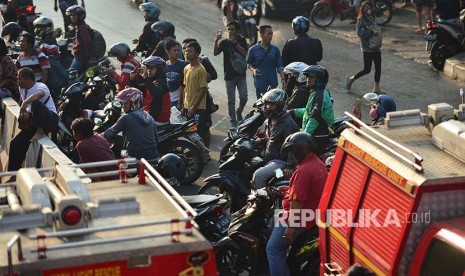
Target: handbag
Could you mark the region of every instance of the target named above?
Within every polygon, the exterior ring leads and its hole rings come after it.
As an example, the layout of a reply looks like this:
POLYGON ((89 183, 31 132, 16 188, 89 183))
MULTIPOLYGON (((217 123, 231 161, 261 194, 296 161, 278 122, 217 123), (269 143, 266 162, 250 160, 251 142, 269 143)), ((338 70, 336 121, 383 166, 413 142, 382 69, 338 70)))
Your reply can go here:
POLYGON ((240 54, 233 49, 235 48, 230 48, 230 57, 229 55, 231 65, 234 70, 236 72, 241 74, 246 72, 247 70, 247 63, 245 58, 240 54))

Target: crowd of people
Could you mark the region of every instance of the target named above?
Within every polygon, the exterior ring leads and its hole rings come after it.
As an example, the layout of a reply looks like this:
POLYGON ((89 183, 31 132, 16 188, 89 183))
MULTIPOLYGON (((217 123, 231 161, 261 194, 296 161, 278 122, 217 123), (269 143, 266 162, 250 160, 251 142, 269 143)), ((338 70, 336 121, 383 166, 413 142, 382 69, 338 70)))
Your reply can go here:
MULTIPOLYGON (((227 23, 227 35, 224 39, 221 30, 215 35, 213 55, 223 54, 224 79, 228 101, 228 112, 231 128, 236 128, 243 118, 243 112, 248 100, 246 75, 249 69, 253 76, 256 98, 264 101, 263 112, 266 118, 266 137, 255 139, 255 145, 264 145, 264 159, 269 163, 256 171, 253 177, 253 184, 257 188, 262 188, 277 169, 282 169, 290 182, 289 186, 280 188, 282 194, 284 211, 291 214, 302 209, 316 209, 327 175, 326 167, 315 155, 317 149, 323 147, 327 141, 334 121, 333 101, 327 87, 330 72, 318 63, 323 59, 323 47, 320 40, 308 35, 310 23, 306 17, 299 16, 292 20, 292 28, 295 36, 287 41, 282 50, 272 43, 273 29, 271 25, 261 25, 259 29, 260 41, 249 48, 245 40, 240 34, 240 23, 234 19, 227 23), (239 95, 239 103, 236 107, 236 88, 239 95)), ((110 66, 104 70, 117 82, 117 99, 121 102, 124 113, 113 126, 101 134, 94 134, 92 121, 85 118, 75 119, 71 126, 81 162, 91 162, 115 159, 108 143, 121 131, 127 140, 127 149, 129 156, 152 161, 159 159, 157 127, 170 123, 171 108, 177 108, 187 119, 194 118, 198 121, 197 131, 208 148, 210 143, 211 114, 215 111, 207 83, 217 78, 217 72, 207 57, 201 55, 202 48, 199 42, 191 37, 178 42, 175 35, 175 27, 171 22, 159 19, 161 8, 152 1, 139 5, 146 23, 133 51, 126 43, 120 42, 111 46, 107 56, 115 57, 121 64, 119 72, 110 66), (140 52, 145 58, 140 62, 132 51, 140 52)), ((59 54, 56 41, 52 36, 54 25, 50 18, 42 15, 35 25, 37 30, 35 34, 23 33, 17 37, 21 47, 21 52, 15 62, 7 55, 8 51, 4 40, 0 39, 1 72, 0 81, 1 96, 14 96, 20 103, 20 118, 24 127, 11 141, 8 170, 15 171, 21 167, 30 142, 40 139, 49 133, 57 130, 59 120, 52 91, 48 86, 56 86, 53 67, 54 57, 59 54), (40 47, 35 47, 38 38, 40 47)), ((75 70, 81 73, 88 67, 92 56, 93 29, 85 22, 86 13, 83 1, 79 6, 76 0, 55 1, 55 11, 59 7, 63 14, 67 31, 74 25, 74 57, 68 71, 75 70)), ((356 79, 370 72, 372 61, 375 65, 375 77, 374 92, 380 93, 381 59, 380 49, 370 49, 366 42, 371 30, 368 26, 374 22, 373 7, 369 1, 361 2, 357 22, 357 33, 360 39, 364 62, 363 70, 345 79, 348 91, 356 79)), ((287 245, 301 232, 316 227, 313 222, 298 229, 287 227, 275 227, 267 247, 271 275, 289 275, 286 260, 287 245)), ((377 123, 387 112, 396 110, 395 102, 387 94, 379 97, 370 114, 377 123)), ((360 117, 361 111, 355 108, 354 113, 360 117)), ((205 152, 205 162, 211 158, 205 152)))

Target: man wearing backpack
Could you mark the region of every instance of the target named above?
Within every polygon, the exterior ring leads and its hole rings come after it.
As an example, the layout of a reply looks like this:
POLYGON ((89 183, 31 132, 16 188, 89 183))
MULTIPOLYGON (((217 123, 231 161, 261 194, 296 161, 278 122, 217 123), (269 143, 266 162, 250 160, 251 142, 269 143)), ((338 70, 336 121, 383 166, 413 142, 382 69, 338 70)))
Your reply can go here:
POLYGON ((228 38, 224 39, 220 42, 218 41, 222 38, 222 34, 219 30, 216 34, 214 45, 214 55, 216 56, 223 52, 224 72, 225 76, 226 90, 228 98, 228 110, 230 119, 231 127, 235 129, 238 121, 242 121, 242 112, 247 102, 248 96, 246 78, 246 74, 247 66, 245 58, 247 54, 247 44, 245 38, 239 35, 240 24, 237 20, 232 20, 227 24, 228 38), (235 107, 235 94, 236 86, 239 93, 239 105, 236 111, 235 107), (244 63, 244 68, 240 68, 240 62, 244 63))
POLYGON ((86 12, 83 6, 77 5, 73 5, 66 10, 66 14, 71 17, 71 21, 76 27, 75 40, 75 44, 73 48, 73 52, 74 58, 72 63, 69 68, 69 71, 73 70, 77 70, 79 74, 82 74, 87 67, 90 60, 92 56, 92 43, 93 31, 85 21, 86 16, 86 12))

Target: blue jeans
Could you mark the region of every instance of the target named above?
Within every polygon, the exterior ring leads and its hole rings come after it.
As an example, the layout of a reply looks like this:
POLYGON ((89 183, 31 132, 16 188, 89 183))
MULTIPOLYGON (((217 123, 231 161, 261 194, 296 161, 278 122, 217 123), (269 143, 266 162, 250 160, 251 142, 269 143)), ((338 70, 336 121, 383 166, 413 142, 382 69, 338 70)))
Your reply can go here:
POLYGON ((247 102, 248 98, 247 86, 246 81, 246 76, 239 76, 241 77, 236 77, 231 80, 225 80, 226 86, 226 90, 228 98, 228 111, 231 123, 234 127, 237 123, 237 121, 242 121, 242 112, 247 102), (240 101, 237 110, 235 108, 235 98, 236 100, 235 94, 236 86, 239 94, 239 99, 240 101))
POLYGON ((84 72, 87 66, 83 62, 79 60, 74 57, 72 62, 68 70, 68 71, 77 70, 80 76, 84 72))
MULTIPOLYGON (((266 248, 266 251, 269 264, 270 274, 272 276, 286 276, 290 275, 287 259, 287 251, 289 246, 285 243, 284 234, 286 227, 279 224, 275 226, 268 241, 266 248)), ((293 235, 295 239, 304 229, 295 229, 293 235)))

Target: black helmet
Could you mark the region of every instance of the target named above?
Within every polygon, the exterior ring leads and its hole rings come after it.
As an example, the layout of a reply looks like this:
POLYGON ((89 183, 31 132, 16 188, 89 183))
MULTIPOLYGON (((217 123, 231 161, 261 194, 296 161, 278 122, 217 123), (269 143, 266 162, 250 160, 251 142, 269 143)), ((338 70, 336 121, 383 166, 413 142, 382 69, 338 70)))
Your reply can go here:
POLYGON ((130 47, 125 43, 120 42, 111 46, 110 50, 108 52, 108 56, 113 57, 119 57, 123 59, 129 55, 130 53, 130 47))
POLYGON ((309 20, 306 17, 302 16, 298 16, 294 18, 292 22, 292 28, 294 32, 296 35, 300 34, 304 34, 308 32, 310 24, 309 20))
POLYGON ((175 28, 173 24, 172 23, 168 21, 163 20, 161 21, 155 22, 155 23, 151 25, 151 29, 155 32, 157 32, 160 30, 164 31, 162 37, 165 37, 174 36, 175 32, 175 28))
POLYGON ((262 97, 262 100, 264 103, 263 111, 266 118, 275 118, 281 115, 286 111, 287 107, 287 94, 281 89, 272 89, 264 94, 262 97), (267 110, 266 105, 267 102, 269 102, 277 104, 277 108, 274 110, 267 110))
POLYGON ((306 157, 309 152, 313 154, 316 150, 316 143, 312 135, 305 132, 297 132, 290 135, 285 139, 283 144, 281 148, 281 153, 282 155, 289 150, 293 152, 296 159, 300 162, 306 157))
POLYGON ((175 154, 171 153, 168 153, 161 157, 158 162, 158 167, 157 171, 165 178, 174 178, 181 182, 182 180, 183 182, 186 172, 186 166, 184 162, 180 157, 175 154))
POLYGON ((139 6, 139 10, 145 13, 144 16, 145 20, 147 21, 151 21, 158 20, 158 19, 160 15, 161 11, 160 7, 156 4, 152 2, 147 2, 140 5, 139 6))
POLYGON ((5 25, 4 26, 1 33, 1 37, 5 38, 5 36, 9 35, 9 37, 8 41, 18 41, 21 32, 21 28, 18 23, 14 22, 10 22, 5 25))
POLYGON ((66 10, 66 15, 70 16, 74 15, 78 15, 78 18, 80 22, 85 20, 86 16, 86 12, 84 7, 80 5, 75 5, 68 7, 66 10))
POLYGON ((323 66, 319 65, 310 65, 302 71, 302 75, 303 74, 308 77, 317 77, 317 81, 316 86, 319 89, 324 89, 326 86, 328 82, 329 78, 329 74, 328 72, 323 66))

